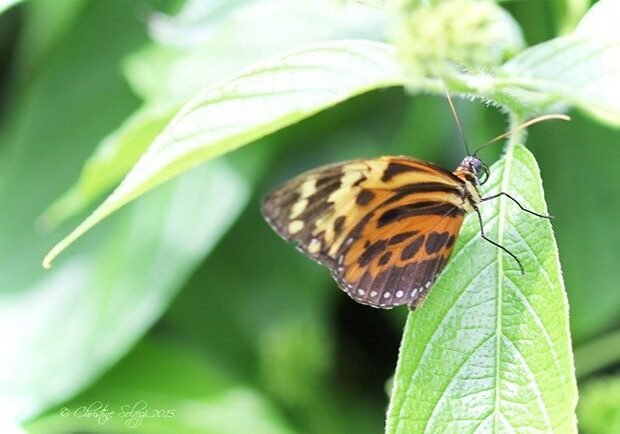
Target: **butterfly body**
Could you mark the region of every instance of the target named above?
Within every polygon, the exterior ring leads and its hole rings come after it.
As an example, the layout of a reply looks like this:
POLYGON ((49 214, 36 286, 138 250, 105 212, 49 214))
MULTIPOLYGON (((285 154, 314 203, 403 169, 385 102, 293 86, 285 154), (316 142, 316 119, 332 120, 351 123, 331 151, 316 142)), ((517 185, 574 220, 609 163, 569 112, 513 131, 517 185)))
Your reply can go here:
POLYGON ((477 187, 478 181, 476 176, 483 163, 475 157, 467 156, 455 171, 451 172, 427 162, 403 156, 387 156, 374 159, 351 161, 311 170, 283 184, 267 196, 263 202, 262 213, 276 232, 285 239, 297 243, 297 248, 313 259, 328 267, 341 289, 358 302, 381 308, 389 308, 405 304, 413 308, 420 304, 448 260, 466 214, 476 209, 481 200, 477 187))

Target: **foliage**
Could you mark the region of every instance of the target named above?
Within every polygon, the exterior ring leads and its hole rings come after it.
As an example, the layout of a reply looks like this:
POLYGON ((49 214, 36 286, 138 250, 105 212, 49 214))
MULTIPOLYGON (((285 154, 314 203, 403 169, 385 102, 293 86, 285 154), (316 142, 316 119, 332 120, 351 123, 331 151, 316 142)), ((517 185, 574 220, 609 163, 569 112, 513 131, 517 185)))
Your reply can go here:
POLYGON ((620 378, 616 376, 611 377, 602 377, 601 379, 590 382, 583 390, 578 413, 580 417, 580 423, 581 427, 585 433, 611 433, 620 431, 620 409, 617 404, 620 398, 620 378))
MULTIPOLYGON (((573 125, 536 126, 527 148, 524 130, 512 134, 483 192, 509 191, 530 209, 547 210, 540 173, 555 221, 560 254, 549 222, 524 214, 505 197, 484 205, 485 231, 520 257, 527 272, 522 276, 511 258, 480 239, 475 216, 467 220, 452 259, 421 310, 408 314, 387 415, 386 432, 458 432, 525 430, 576 432, 576 393, 566 295, 559 260, 562 256, 572 313, 571 326, 578 345, 617 325, 617 270, 601 273, 614 254, 620 230, 600 231, 620 205, 614 193, 620 171, 607 167, 617 136, 592 120, 616 127, 620 124, 619 37, 616 25, 620 10, 612 0, 600 1, 580 20, 584 2, 566 0, 564 7, 453 0, 446 2, 397 1, 335 4, 328 0, 292 5, 287 0, 81 3, 66 0, 58 3, 26 2, 11 8, 0 6, 0 26, 19 16, 23 24, 12 27, 23 35, 11 60, 10 93, 0 93, 0 196, 6 210, 0 224, 0 264, 0 331, 9 349, 0 363, 0 400, 6 425, 25 421, 28 432, 94 431, 101 425, 93 418, 63 417, 63 411, 101 400, 115 409, 145 399, 151 408, 176 409, 172 418, 149 417, 134 430, 149 432, 303 432, 378 432, 386 402, 380 387, 393 372, 395 358, 381 361, 392 327, 368 327, 380 317, 399 328, 399 314, 370 311, 360 324, 360 310, 336 291, 323 270, 293 252, 270 233, 256 212, 261 195, 276 182, 322 162, 371 155, 406 153, 443 162, 454 160, 461 147, 444 145, 456 135, 444 102, 419 94, 453 94, 483 101, 509 114, 512 127, 542 112, 575 107, 592 119, 577 116, 573 125), (604 181, 568 169, 586 143, 604 181), (561 34, 524 48, 541 27, 561 30, 561 34), (587 290, 610 298, 606 306, 582 295, 593 274, 597 284, 587 290), (48 246, 68 233, 45 258, 45 266, 63 251, 47 272, 38 265, 48 246), (593 213, 585 204, 601 212, 590 231, 582 223, 593 213), (542 6, 554 22, 535 26, 542 6), (94 211, 90 208, 107 192, 108 196, 94 211), (578 275, 583 260, 592 270, 578 275), (393 88, 404 86, 413 99, 393 88)), ((480 142, 502 127, 488 108, 471 104, 458 106, 470 138, 480 142)), ((613 411, 596 413, 592 404, 607 389, 593 386, 579 413, 593 433, 613 411)), ((618 362, 618 355, 598 348, 605 365, 593 363, 588 351, 580 358, 589 373, 618 362)), ((130 428, 114 416, 103 425, 112 432, 130 428)))

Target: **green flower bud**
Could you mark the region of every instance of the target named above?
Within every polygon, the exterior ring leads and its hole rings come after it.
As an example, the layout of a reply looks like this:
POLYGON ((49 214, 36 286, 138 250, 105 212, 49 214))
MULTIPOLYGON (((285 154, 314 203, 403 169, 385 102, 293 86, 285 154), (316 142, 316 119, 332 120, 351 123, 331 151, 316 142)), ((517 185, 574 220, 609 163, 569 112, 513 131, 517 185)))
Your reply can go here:
POLYGON ((447 69, 462 69, 478 72, 491 70, 513 55, 523 47, 524 43, 519 26, 507 12, 492 1, 482 0, 446 0, 433 2, 416 0, 400 0, 396 8, 397 18, 395 42, 400 50, 401 57, 411 78, 443 76, 447 69))

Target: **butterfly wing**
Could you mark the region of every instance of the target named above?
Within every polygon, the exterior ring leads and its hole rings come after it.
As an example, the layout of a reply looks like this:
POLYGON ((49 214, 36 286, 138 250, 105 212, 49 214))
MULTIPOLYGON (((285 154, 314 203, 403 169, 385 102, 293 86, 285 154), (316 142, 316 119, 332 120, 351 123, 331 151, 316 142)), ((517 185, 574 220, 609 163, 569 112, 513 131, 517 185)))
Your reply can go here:
POLYGON ((329 268, 341 288, 357 301, 377 307, 391 307, 419 301, 445 265, 463 220, 462 181, 450 172, 428 163, 404 157, 383 157, 370 160, 358 160, 322 167, 305 173, 283 184, 266 197, 262 206, 262 213, 277 233, 287 240, 295 241, 301 251, 329 268))
POLYGON ((463 221, 464 212, 460 207, 441 202, 434 204, 416 203, 391 207, 380 207, 372 212, 370 217, 352 233, 350 245, 341 249, 333 275, 343 289, 358 302, 377 307, 388 308, 408 303, 412 309, 423 302, 424 297, 444 267, 451 253, 463 221))

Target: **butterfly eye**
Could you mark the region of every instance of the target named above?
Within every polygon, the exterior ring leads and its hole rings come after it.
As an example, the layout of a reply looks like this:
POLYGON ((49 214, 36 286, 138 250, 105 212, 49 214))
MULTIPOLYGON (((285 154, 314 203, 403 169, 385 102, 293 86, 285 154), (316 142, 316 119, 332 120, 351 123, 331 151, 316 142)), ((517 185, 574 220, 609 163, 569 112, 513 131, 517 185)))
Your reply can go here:
POLYGON ((482 169, 482 173, 480 175, 479 180, 479 184, 482 185, 486 183, 489 177, 489 169, 487 165, 483 163, 481 169, 482 169))

